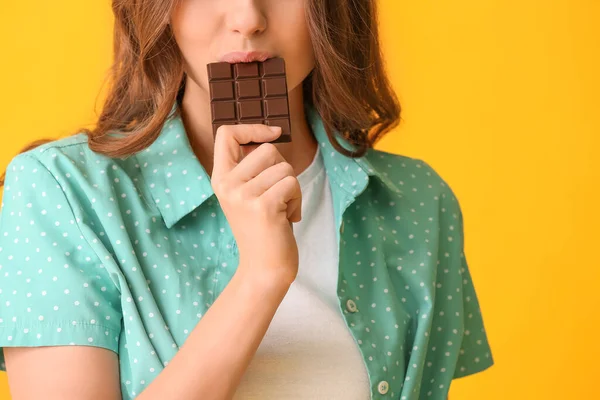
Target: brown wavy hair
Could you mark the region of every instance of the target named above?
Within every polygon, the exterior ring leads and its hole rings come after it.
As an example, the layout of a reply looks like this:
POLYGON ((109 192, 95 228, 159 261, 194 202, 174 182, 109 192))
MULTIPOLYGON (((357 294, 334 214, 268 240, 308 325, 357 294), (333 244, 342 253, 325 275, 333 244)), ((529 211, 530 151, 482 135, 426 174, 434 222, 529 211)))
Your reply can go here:
MULTIPOLYGON (((305 101, 310 101, 322 118, 327 135, 334 148, 347 157, 361 157, 384 135, 399 124, 401 107, 386 75, 379 38, 376 0, 308 0, 306 11, 307 23, 315 54, 315 67, 302 83, 305 101), (347 151, 332 135, 335 130, 356 147, 356 152, 347 151)), ((109 90, 94 129, 81 129, 75 133, 87 133, 89 149, 111 157, 124 157, 143 150, 155 141, 176 100, 180 103, 185 87, 185 77, 183 58, 175 41, 169 22, 171 13, 179 0, 112 0, 114 18, 114 61, 108 74, 109 90)), ((39 139, 24 147, 22 153, 54 139, 39 139)), ((0 177, 0 186, 4 184, 5 176, 4 172, 0 177)))

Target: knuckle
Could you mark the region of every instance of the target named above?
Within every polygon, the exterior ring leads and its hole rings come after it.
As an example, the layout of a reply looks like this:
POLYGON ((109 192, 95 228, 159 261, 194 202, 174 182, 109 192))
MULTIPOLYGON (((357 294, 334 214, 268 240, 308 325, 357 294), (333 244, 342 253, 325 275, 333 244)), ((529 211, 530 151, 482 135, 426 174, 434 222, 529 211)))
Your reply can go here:
POLYGON ((250 207, 253 214, 259 217, 264 218, 268 215, 270 208, 271 208, 269 203, 266 199, 262 197, 259 197, 255 199, 250 203, 250 207))
POLYGON ((278 152, 277 148, 274 144, 267 142, 260 145, 260 147, 262 147, 264 152, 270 155, 274 155, 278 152))
POLYGON ((216 132, 217 136, 221 135, 221 136, 229 134, 231 134, 231 125, 225 124, 218 127, 216 132))
POLYGON ((284 178, 286 185, 288 185, 288 187, 292 187, 296 186, 297 183, 298 185, 298 181, 297 178, 293 175, 289 175, 284 178))
POLYGON ((222 196, 226 195, 229 190, 229 186, 226 179, 220 179, 212 182, 212 186, 215 193, 216 195, 217 193, 221 196, 222 196))
POLYGON ((295 176, 295 172, 293 167, 290 163, 286 162, 282 162, 279 164, 284 164, 279 168, 282 168, 288 177, 289 176, 295 176))
POLYGON ((235 190, 234 190, 230 193, 229 200, 232 204, 237 205, 243 205, 247 202, 248 196, 246 192, 243 187, 241 187, 235 190))

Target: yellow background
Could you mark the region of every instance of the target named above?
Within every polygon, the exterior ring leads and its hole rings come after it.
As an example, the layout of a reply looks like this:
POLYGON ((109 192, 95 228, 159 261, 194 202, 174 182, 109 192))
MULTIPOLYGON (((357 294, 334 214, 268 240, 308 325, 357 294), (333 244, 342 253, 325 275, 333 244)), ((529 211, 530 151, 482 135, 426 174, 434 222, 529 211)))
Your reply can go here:
MULTIPOLYGON (((600 169, 592 157, 600 151, 600 27, 600 2, 593 0, 452 0, 424 1, 382 0, 381 5, 381 28, 389 71, 404 108, 402 125, 378 144, 379 149, 425 159, 451 184, 463 206, 466 235, 466 252, 482 308, 496 364, 485 372, 453 381, 450 399, 600 399, 597 376, 600 369, 599 318, 600 267, 598 251, 600 218, 599 199, 600 169)), ((111 59, 112 17, 108 1, 1 1, 0 6, 0 122, 0 165, 2 169, 24 144, 39 137, 60 137, 92 124, 103 95, 98 94, 111 59)), ((9 398, 5 373, 0 374, 0 399, 9 398)))

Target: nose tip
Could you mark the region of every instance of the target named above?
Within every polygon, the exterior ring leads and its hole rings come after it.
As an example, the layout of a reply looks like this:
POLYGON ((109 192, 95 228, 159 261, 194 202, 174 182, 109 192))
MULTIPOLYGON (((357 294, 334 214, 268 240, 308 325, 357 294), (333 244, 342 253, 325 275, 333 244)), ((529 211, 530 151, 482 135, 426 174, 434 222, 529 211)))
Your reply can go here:
POLYGON ((250 37, 258 35, 266 29, 267 21, 263 11, 254 6, 250 6, 246 7, 237 7, 229 16, 228 23, 230 28, 246 37, 250 37))
POLYGON ((243 27, 236 30, 242 35, 246 37, 254 37, 261 34, 264 29, 261 27, 256 28, 250 27, 249 27, 245 30, 243 27))

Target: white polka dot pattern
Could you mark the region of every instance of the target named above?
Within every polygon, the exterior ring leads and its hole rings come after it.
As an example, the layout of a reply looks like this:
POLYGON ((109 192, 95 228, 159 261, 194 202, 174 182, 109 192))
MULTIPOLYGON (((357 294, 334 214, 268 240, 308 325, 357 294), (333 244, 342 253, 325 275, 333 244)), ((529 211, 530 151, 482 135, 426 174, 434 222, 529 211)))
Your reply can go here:
POLYGON ((55 344, 66 345, 73 343, 101 346, 118 352, 121 314, 118 293, 102 262, 90 247, 80 229, 80 220, 73 213, 60 185, 52 174, 33 156, 27 154, 16 157, 8 167, 4 192, 0 228, 0 343, 14 346, 33 345, 42 346, 55 344))
MULTIPOLYGON (((122 399, 133 399, 162 371, 233 276, 239 259, 235 239, 210 184, 210 178, 192 153, 180 116, 174 115, 165 124, 160 136, 145 150, 125 159, 111 159, 91 151, 83 134, 55 141, 15 157, 8 166, 0 222, 0 368, 4 369, 2 346, 82 345, 102 347, 119 353, 122 399)), ((369 373, 372 399, 445 399, 452 379, 481 371, 494 364, 464 252, 463 215, 453 191, 425 161, 371 149, 364 158, 352 159, 340 155, 329 143, 321 119, 312 107, 307 107, 307 116, 319 145, 331 187, 339 247, 338 295, 341 312, 358 346, 369 373)), ((339 138, 345 148, 353 146, 339 138)))

